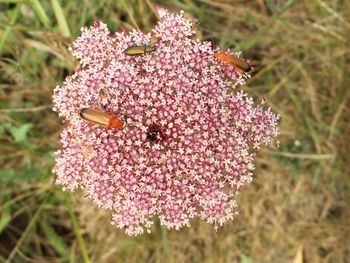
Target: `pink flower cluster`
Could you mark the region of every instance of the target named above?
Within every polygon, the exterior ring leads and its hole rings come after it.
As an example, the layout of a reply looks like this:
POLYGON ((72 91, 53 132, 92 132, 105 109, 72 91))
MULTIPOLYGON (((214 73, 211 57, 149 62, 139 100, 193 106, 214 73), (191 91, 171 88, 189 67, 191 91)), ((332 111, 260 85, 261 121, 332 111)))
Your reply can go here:
POLYGON ((92 202, 100 207, 111 210, 113 223, 130 235, 137 235, 145 230, 149 232, 156 216, 165 227, 178 229, 184 226, 190 226, 191 219, 198 217, 217 227, 237 214, 236 194, 244 184, 251 181, 255 155, 261 144, 270 145, 278 132, 278 116, 261 105, 254 105, 253 99, 243 92, 228 92, 228 88, 243 84, 248 75, 241 73, 232 66, 232 72, 227 72, 227 65, 213 57, 218 48, 194 38, 194 22, 184 18, 183 12, 173 14, 159 8, 160 21, 148 35, 139 31, 110 33, 104 23, 97 20, 91 28, 82 28, 82 34, 73 44, 71 51, 82 66, 60 86, 55 87, 53 98, 54 109, 68 125, 62 133, 61 140, 63 148, 57 155, 54 171, 57 175, 57 183, 72 191, 82 187, 92 202), (78 117, 81 108, 93 108, 113 113, 124 122, 123 130, 118 130, 89 123, 78 117), (157 37, 156 51, 139 56, 127 56, 123 50, 132 45, 147 45, 153 36, 157 37))

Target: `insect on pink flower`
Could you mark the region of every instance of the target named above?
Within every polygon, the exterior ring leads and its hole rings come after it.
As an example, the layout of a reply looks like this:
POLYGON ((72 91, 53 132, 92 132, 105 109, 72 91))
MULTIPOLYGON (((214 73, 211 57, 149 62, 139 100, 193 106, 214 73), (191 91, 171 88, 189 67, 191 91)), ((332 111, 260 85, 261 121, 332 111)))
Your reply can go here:
POLYGON ((269 109, 254 105, 253 99, 243 92, 228 92, 228 88, 243 85, 250 74, 229 66, 213 56, 221 50, 209 43, 194 39, 194 22, 185 18, 183 12, 173 14, 163 9, 158 9, 160 20, 153 30, 148 34, 139 31, 110 33, 105 24, 98 20, 91 28, 82 27, 82 35, 75 40, 71 48, 73 55, 80 61, 81 67, 60 86, 55 87, 53 98, 54 109, 67 124, 61 135, 62 150, 58 151, 54 171, 57 176, 56 183, 71 191, 82 187, 90 200, 99 207, 110 210, 112 215, 112 223, 130 235, 137 235, 152 228, 154 216, 159 218, 161 225, 178 230, 185 226, 190 226, 192 218, 200 218, 217 227, 234 218, 237 212, 236 194, 244 184, 251 181, 254 168, 254 157, 261 144, 269 145, 278 134, 278 116, 269 109), (114 114, 123 124, 120 130, 84 121, 79 115, 80 110, 86 108, 114 114), (157 39, 151 52, 139 50, 135 47, 148 45, 153 37, 157 39), (143 53, 136 56, 128 55, 129 50, 134 53, 143 53))

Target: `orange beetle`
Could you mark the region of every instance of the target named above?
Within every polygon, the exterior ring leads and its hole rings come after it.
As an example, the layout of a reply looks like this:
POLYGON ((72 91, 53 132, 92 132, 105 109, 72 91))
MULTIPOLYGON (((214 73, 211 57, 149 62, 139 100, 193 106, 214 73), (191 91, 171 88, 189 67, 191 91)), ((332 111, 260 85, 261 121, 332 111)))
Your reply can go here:
POLYGON ((247 72, 251 71, 251 66, 244 60, 240 58, 234 56, 221 51, 217 53, 214 53, 214 57, 219 60, 222 61, 226 62, 228 65, 233 66, 238 69, 242 72, 247 72))
POLYGON ((100 111, 100 110, 88 108, 85 108, 81 109, 79 114, 82 119, 86 121, 91 123, 100 125, 111 128, 120 129, 123 127, 123 122, 114 116, 113 114, 100 111))

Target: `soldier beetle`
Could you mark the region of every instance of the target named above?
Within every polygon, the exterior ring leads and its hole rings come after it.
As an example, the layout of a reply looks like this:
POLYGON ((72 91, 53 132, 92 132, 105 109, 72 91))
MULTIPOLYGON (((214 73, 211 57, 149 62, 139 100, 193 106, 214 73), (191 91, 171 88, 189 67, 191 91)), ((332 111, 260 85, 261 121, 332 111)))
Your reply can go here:
POLYGON ((123 122, 114 116, 113 114, 105 112, 95 109, 88 108, 84 108, 80 110, 80 117, 84 120, 91 123, 111 128, 120 129, 123 127, 123 122))
POLYGON ((129 47, 124 50, 124 54, 131 56, 137 56, 156 51, 156 47, 154 45, 158 39, 157 37, 153 36, 151 39, 150 43, 148 45, 140 46, 134 45, 129 47))
POLYGON ((226 53, 221 51, 222 52, 215 53, 214 56, 218 60, 226 62, 229 65, 234 67, 238 69, 242 72, 247 72, 251 71, 251 67, 246 61, 242 59, 226 53))

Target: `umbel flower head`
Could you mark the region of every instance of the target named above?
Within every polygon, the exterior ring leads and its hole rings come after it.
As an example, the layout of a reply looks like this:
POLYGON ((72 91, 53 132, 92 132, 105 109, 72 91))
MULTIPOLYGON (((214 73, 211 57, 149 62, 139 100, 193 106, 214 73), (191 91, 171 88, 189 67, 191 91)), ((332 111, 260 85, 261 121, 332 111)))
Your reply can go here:
POLYGON ((67 125, 61 135, 62 150, 58 151, 54 171, 57 175, 57 183, 72 191, 82 187, 93 204, 111 211, 113 223, 131 236, 150 230, 155 217, 159 217, 160 224, 177 230, 184 226, 190 226, 192 218, 200 218, 217 227, 234 218, 237 212, 236 194, 244 184, 251 181, 255 155, 261 144, 270 145, 278 132, 278 116, 261 105, 254 105, 253 99, 243 92, 229 92, 229 88, 242 85, 249 75, 217 58, 213 55, 221 50, 210 43, 194 39, 194 22, 185 18, 183 12, 174 15, 163 9, 158 9, 160 20, 153 30, 147 34, 139 31, 110 33, 105 23, 97 20, 91 28, 82 27, 82 35, 74 41, 71 51, 82 66, 60 86, 55 87, 53 98, 54 109, 67 125), (112 113, 125 123, 122 129, 115 129, 87 122, 78 115, 81 108, 90 108, 112 113), (152 51, 139 56, 130 56, 124 52, 130 46, 144 46, 150 44, 152 37, 157 40, 152 51))

